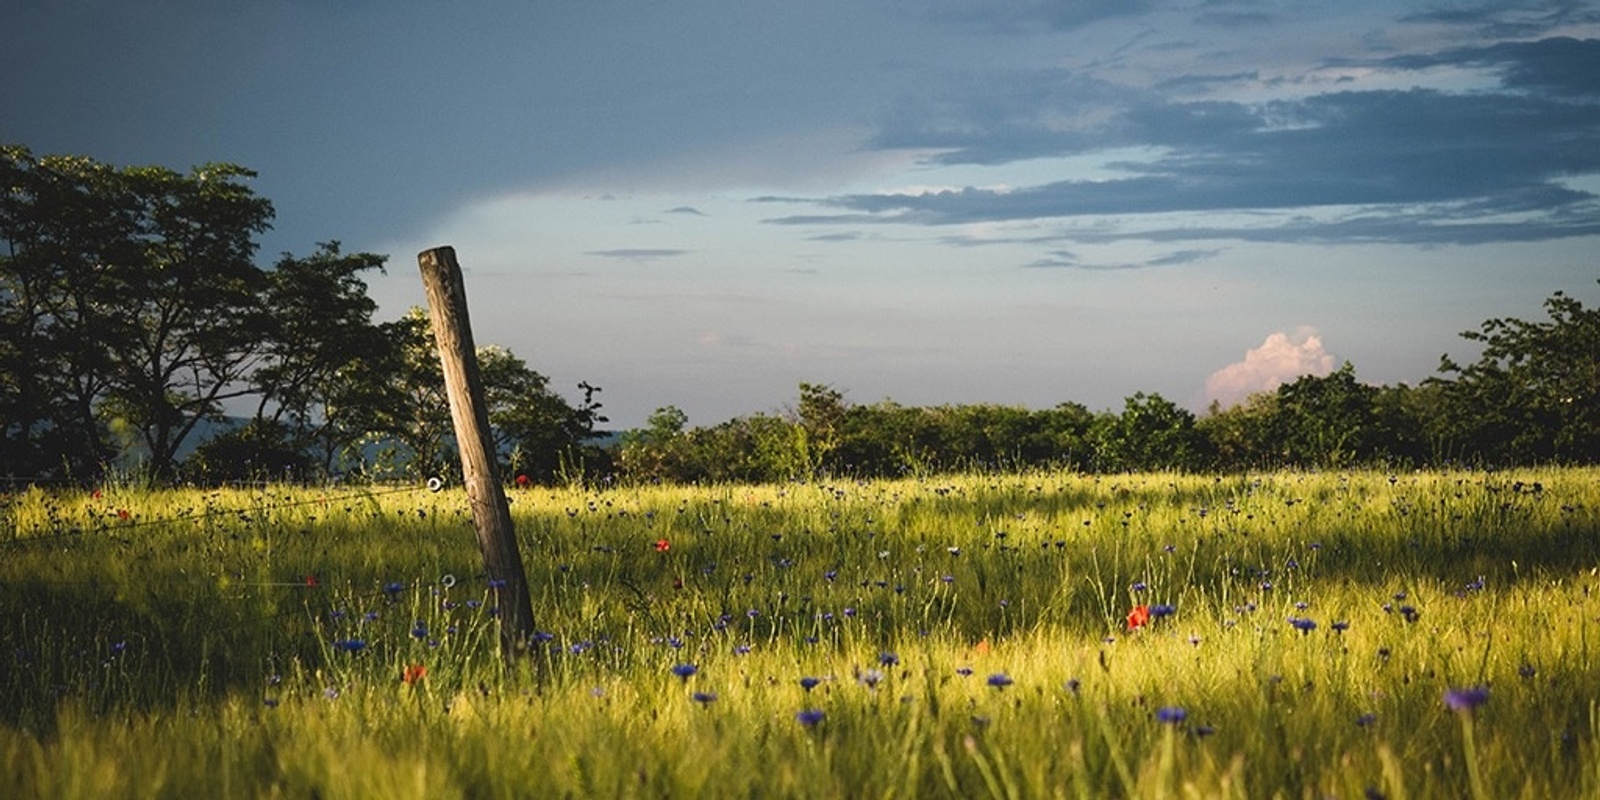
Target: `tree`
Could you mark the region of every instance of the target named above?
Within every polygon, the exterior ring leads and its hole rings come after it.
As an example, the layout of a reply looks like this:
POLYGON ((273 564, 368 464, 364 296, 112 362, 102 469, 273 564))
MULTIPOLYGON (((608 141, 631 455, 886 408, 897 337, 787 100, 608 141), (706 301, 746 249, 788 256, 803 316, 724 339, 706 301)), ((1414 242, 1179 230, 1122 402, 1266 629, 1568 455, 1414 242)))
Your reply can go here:
POLYGON ((1198 469, 1204 462, 1204 440, 1196 429, 1194 415, 1158 394, 1147 395, 1141 392, 1127 398, 1121 415, 1104 414, 1097 418, 1090 434, 1095 443, 1096 467, 1103 471, 1138 471, 1168 469, 1198 469))
POLYGON ((582 476, 585 462, 585 442, 593 435, 596 424, 608 421, 599 412, 601 405, 594 397, 601 390, 585 382, 578 383, 584 399, 575 407, 550 390, 548 378, 529 368, 524 361, 498 345, 478 348, 478 355, 489 411, 489 420, 499 451, 506 456, 507 472, 542 482, 549 482, 559 477, 582 476))
POLYGON ((1549 321, 1530 322, 1512 318, 1489 319, 1476 331, 1463 332, 1462 336, 1485 346, 1477 362, 1463 367, 1444 355, 1439 372, 1456 377, 1435 380, 1443 391, 1452 434, 1483 459, 1516 463, 1545 461, 1594 463, 1600 453, 1600 308, 1585 308, 1579 301, 1558 291, 1544 302, 1549 321))
POLYGON ((1304 466, 1337 467, 1346 466, 1357 460, 1372 458, 1378 445, 1374 403, 1378 389, 1357 382, 1352 364, 1346 361, 1340 368, 1326 376, 1304 375, 1292 382, 1278 386, 1274 412, 1266 420, 1268 433, 1277 444, 1282 463, 1304 466))
POLYGON ((268 273, 262 299, 268 314, 260 362, 251 379, 258 396, 254 417, 260 442, 281 438, 276 447, 290 451, 315 453, 324 470, 331 471, 337 458, 366 435, 371 417, 367 408, 370 376, 362 368, 375 363, 387 363, 392 350, 388 330, 371 321, 376 308, 360 275, 368 270, 382 271, 385 257, 368 253, 344 254, 337 241, 322 244, 310 257, 298 258, 286 252, 268 273))
POLYGON ((36 159, 25 147, 0 146, 0 237, 6 248, 0 255, 0 438, 0 471, 35 477, 93 476, 113 455, 95 408, 110 371, 108 355, 96 342, 98 332, 106 330, 113 299, 93 277, 97 265, 114 257, 129 235, 115 189, 117 178, 111 169, 86 159, 54 157, 36 159))
POLYGON ((0 228, 8 246, 3 272, 6 329, 28 348, 8 351, 2 360, 14 393, 8 403, 7 437, 19 439, 27 451, 37 438, 64 433, 82 441, 66 450, 76 462, 106 453, 106 430, 124 430, 142 447, 156 476, 169 474, 180 446, 202 420, 222 414, 223 402, 246 394, 265 319, 259 296, 265 277, 252 263, 254 236, 267 228, 273 208, 244 184, 254 173, 232 164, 209 164, 182 174, 160 167, 113 168, 76 156, 35 159, 24 147, 5 147, 2 155, 9 188, 0 215, 0 228), (41 400, 44 391, 62 393, 58 401, 41 400), (21 378, 29 370, 49 377, 21 378))

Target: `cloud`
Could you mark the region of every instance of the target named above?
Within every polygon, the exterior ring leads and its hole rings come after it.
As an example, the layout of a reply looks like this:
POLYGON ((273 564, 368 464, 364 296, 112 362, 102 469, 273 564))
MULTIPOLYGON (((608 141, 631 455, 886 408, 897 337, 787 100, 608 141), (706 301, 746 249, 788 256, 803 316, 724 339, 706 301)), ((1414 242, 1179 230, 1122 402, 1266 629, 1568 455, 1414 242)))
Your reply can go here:
POLYGON ((703 217, 708 217, 708 214, 692 206, 678 206, 673 208, 668 209, 662 213, 674 214, 678 214, 703 217))
POLYGON ((1193 249, 1172 252, 1140 262, 1098 263, 1082 261, 1074 252, 1066 250, 1054 250, 1044 257, 1023 266, 1032 269, 1074 269, 1088 271, 1115 271, 1130 270, 1186 264, 1209 259, 1223 251, 1219 249, 1193 249))
POLYGON ((1271 391, 1304 375, 1325 376, 1333 370, 1334 357, 1325 350, 1321 338, 1313 327, 1301 327, 1292 333, 1276 332, 1269 335, 1261 345, 1246 352, 1244 360, 1226 366, 1209 376, 1205 384, 1205 399, 1226 408, 1239 403, 1254 393, 1271 391))
MULTIPOLYGON (((830 213, 797 214, 768 220, 780 224, 907 224, 933 226, 1094 216, 1233 211, 1287 212, 1305 209, 1351 209, 1337 214, 1282 219, 1275 228, 1212 229, 1212 238, 1260 238, 1305 242, 1443 242, 1526 241, 1593 234, 1600 196, 1566 184, 1571 177, 1600 174, 1600 72, 1600 40, 1548 39, 1382 59, 1358 66, 1402 72, 1440 67, 1487 69, 1499 76, 1499 86, 1468 92, 1431 88, 1350 90, 1264 100, 1171 100, 1152 91, 1134 92, 1058 69, 990 76, 993 82, 965 87, 955 96, 904 107, 889 119, 873 146, 938 149, 932 160, 943 165, 991 165, 1036 158, 1080 158, 1132 150, 1145 156, 1104 162, 1108 179, 1065 179, 999 190, 975 187, 930 191, 838 195, 812 201, 830 213), (1404 216, 1404 226, 1385 221, 1404 216)), ((1226 84, 1242 77, 1228 74, 1171 87, 1189 91, 1213 79, 1226 84)), ((1137 230, 1140 222, 1123 220, 1124 230, 1137 230)))
POLYGON ((693 251, 679 249, 657 248, 625 248, 611 250, 587 251, 587 255, 634 261, 645 261, 676 257, 688 254, 693 251))

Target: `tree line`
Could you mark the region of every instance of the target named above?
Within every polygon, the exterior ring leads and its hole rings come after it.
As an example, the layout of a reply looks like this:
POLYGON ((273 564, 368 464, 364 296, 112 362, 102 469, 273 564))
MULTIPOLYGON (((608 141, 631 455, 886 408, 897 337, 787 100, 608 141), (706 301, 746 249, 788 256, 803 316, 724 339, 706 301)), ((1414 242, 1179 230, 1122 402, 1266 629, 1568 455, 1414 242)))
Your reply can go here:
MULTIPOLYGON (((183 173, 160 167, 115 167, 77 156, 36 157, 24 146, 2 146, 0 155, 0 477, 96 481, 135 454, 144 473, 156 480, 322 479, 333 475, 422 476, 456 469, 447 402, 428 320, 418 308, 396 320, 378 321, 363 276, 385 267, 383 255, 343 252, 336 241, 259 268, 255 237, 270 227, 273 205, 249 190, 249 169, 214 163, 183 173)), ((504 472, 527 480, 764 481, 828 476, 875 477, 977 469, 1069 468, 1089 471, 1178 470, 1595 463, 1600 455, 1600 313, 1558 292, 1545 302, 1548 320, 1493 319, 1462 335, 1483 347, 1477 360, 1464 366, 1444 357, 1437 374, 1415 386, 1363 384, 1350 363, 1325 376, 1304 376, 1236 406, 1196 415, 1157 394, 1135 393, 1120 409, 1095 412, 1072 401, 1044 410, 988 404, 926 407, 851 403, 833 386, 803 382, 796 407, 691 429, 682 410, 664 407, 610 448, 598 446, 599 388, 583 382, 573 403, 508 349, 489 345, 478 352, 504 472)))
MULTIPOLYGON (((337 242, 323 243, 306 257, 285 253, 267 269, 255 265, 256 236, 269 228, 274 208, 246 185, 254 173, 232 164, 207 164, 183 174, 163 167, 115 167, 77 156, 35 157, 25 146, 0 146, 0 457, 0 475, 15 479, 94 481, 135 454, 141 471, 156 480, 308 479, 346 473, 432 475, 453 462, 447 400, 429 323, 419 309, 397 320, 379 322, 363 276, 385 266, 381 255, 343 252, 337 242)), ((510 350, 486 346, 479 354, 495 430, 510 469, 545 480, 584 462, 594 425, 604 421, 594 387, 581 383, 582 400, 570 404, 510 350)))

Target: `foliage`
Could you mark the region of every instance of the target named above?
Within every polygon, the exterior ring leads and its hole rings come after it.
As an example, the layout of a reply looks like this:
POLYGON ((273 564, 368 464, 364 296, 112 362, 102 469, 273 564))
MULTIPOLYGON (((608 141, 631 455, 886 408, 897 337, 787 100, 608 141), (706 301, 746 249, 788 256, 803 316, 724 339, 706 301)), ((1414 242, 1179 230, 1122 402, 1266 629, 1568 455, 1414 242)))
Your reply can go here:
POLYGON ((1600 308, 1586 308, 1576 299, 1557 291, 1544 304, 1550 320, 1538 323, 1503 317, 1484 322, 1479 330, 1462 333, 1463 337, 1484 345, 1479 360, 1464 367, 1444 356, 1439 372, 1455 377, 1435 381, 1443 390, 1443 414, 1455 439, 1476 456, 1502 463, 1591 463, 1600 453, 1600 308))
MULTIPOLYGON (((274 211, 246 185, 253 172, 231 164, 210 164, 182 174, 160 167, 113 167, 80 157, 34 157, 25 147, 0 148, 0 241, 0 415, 0 473, 27 479, 93 479, 131 450, 157 480, 178 477, 182 452, 196 448, 180 475, 201 482, 294 474, 304 478, 369 468, 370 451, 383 446, 412 474, 434 474, 449 462, 449 418, 431 334, 421 314, 378 325, 362 274, 383 267, 384 256, 344 252, 332 241, 305 258, 286 253, 268 270, 254 265, 255 236, 267 228, 274 211)), ((576 408, 548 390, 547 381, 505 350, 484 349, 494 424, 512 469, 542 480, 606 468, 605 456, 584 443, 601 417, 595 387, 580 383, 584 399, 576 408)))

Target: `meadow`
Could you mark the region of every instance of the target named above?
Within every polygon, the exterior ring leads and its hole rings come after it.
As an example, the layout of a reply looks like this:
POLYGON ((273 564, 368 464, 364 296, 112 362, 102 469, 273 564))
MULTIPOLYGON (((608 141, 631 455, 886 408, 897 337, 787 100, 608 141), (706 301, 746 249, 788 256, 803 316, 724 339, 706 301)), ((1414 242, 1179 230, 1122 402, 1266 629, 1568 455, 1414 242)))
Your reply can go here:
POLYGON ((500 660, 496 617, 461 489, 403 485, 150 490, 115 484, 84 492, 19 491, 5 496, 0 535, 0 781, 10 797, 1239 797, 1600 797, 1600 681, 1589 632, 1600 634, 1600 469, 1084 476, 1066 471, 748 486, 509 489, 537 625, 533 658, 509 665, 500 660))

